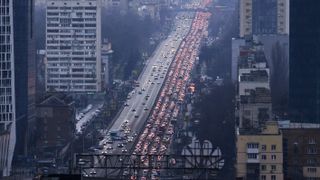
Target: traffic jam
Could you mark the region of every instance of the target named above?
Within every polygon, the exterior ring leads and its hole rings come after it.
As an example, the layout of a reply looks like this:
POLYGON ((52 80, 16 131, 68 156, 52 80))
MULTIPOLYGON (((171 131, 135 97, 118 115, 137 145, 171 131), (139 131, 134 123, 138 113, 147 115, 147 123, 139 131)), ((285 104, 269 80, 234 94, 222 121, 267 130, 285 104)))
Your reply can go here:
MULTIPOLYGON (((147 168, 143 170, 141 179, 146 179, 151 176, 151 179, 159 179, 160 167, 160 162, 157 166, 157 168, 151 170, 148 168, 149 164, 148 155, 156 155, 158 161, 161 161, 162 157, 167 152, 173 137, 174 131, 174 126, 171 122, 177 120, 179 112, 180 106, 183 102, 186 94, 187 88, 190 83, 190 74, 196 61, 202 38, 207 34, 208 20, 211 14, 207 12, 196 12, 190 31, 186 37, 182 42, 170 67, 164 84, 161 90, 158 98, 147 122, 145 127, 140 135, 134 148, 133 154, 141 154, 141 163, 147 168)), ((211 1, 206 0, 201 3, 200 7, 205 7, 211 1)), ((134 174, 130 179, 138 179, 134 174)))

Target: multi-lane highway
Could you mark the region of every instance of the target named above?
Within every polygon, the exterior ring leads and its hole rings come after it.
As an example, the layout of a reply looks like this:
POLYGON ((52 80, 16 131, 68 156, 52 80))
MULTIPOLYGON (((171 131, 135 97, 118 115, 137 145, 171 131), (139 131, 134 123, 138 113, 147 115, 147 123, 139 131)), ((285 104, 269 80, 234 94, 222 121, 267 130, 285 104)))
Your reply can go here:
POLYGON ((110 128, 106 132, 106 137, 99 144, 104 147, 102 151, 104 153, 117 153, 126 152, 143 126, 154 104, 167 75, 170 66, 181 43, 188 33, 191 26, 194 14, 190 12, 184 13, 185 12, 177 14, 175 22, 174 29, 168 37, 167 39, 160 43, 154 54, 149 58, 143 71, 136 83, 135 88, 128 95, 127 100, 121 112, 110 128))
POLYGON ((161 162, 162 156, 167 152, 174 130, 172 121, 176 121, 180 109, 180 105, 184 100, 190 78, 190 74, 196 59, 202 38, 207 33, 208 19, 210 17, 210 13, 198 12, 196 14, 189 33, 183 41, 177 53, 169 70, 168 69, 169 74, 157 100, 155 107, 153 109, 147 124, 139 137, 133 153, 143 155, 140 160, 145 168, 142 172, 138 173, 143 177, 140 179, 147 179, 149 176, 152 179, 158 179, 162 163, 150 166, 150 160, 148 155, 157 155, 157 162, 161 162), (149 171, 151 167, 152 171, 149 171))
MULTIPOLYGON (((190 79, 189 77, 197 56, 203 36, 207 34, 208 20, 210 13, 202 12, 179 12, 175 19, 174 29, 170 34, 167 39, 160 43, 153 55, 149 58, 143 71, 136 82, 133 91, 129 93, 123 108, 112 124, 110 128, 105 131, 105 137, 100 143, 102 149, 99 153, 106 154, 111 154, 130 153, 143 155, 139 160, 145 169, 132 175, 131 178, 135 179, 139 177, 146 180, 148 176, 152 179, 158 179, 160 165, 150 167, 148 156, 144 155, 157 155, 159 162, 163 155, 167 152, 174 130, 173 125, 171 122, 177 118, 181 104, 184 100, 186 89, 190 79)), ((103 176, 108 174, 108 170, 98 169, 93 169, 88 173, 92 176, 103 176)), ((204 8, 212 1, 208 0, 199 0, 192 6, 195 9, 204 8)), ((126 171, 118 171, 121 173, 129 175, 126 171)), ((94 160, 94 164, 98 163, 98 160, 94 160)), ((117 159, 114 161, 123 161, 117 159)))

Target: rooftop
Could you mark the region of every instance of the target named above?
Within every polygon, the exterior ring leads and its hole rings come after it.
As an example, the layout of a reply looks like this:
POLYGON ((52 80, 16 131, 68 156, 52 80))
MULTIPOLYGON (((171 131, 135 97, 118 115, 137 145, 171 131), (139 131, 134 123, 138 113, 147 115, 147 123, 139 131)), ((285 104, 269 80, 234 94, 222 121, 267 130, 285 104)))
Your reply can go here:
POLYGON ((258 136, 275 135, 279 135, 280 133, 279 129, 279 125, 278 125, 277 121, 266 121, 264 126, 263 126, 260 128, 256 128, 248 129, 238 128, 237 131, 237 135, 252 136, 258 136))
POLYGON ((74 103, 74 102, 71 97, 64 94, 60 94, 56 93, 58 94, 51 94, 47 96, 46 96, 40 101, 38 105, 43 106, 68 106, 74 103))
POLYGON ((281 129, 307 129, 320 128, 320 124, 312 123, 302 123, 290 122, 290 120, 284 120, 282 121, 278 121, 279 127, 281 129))

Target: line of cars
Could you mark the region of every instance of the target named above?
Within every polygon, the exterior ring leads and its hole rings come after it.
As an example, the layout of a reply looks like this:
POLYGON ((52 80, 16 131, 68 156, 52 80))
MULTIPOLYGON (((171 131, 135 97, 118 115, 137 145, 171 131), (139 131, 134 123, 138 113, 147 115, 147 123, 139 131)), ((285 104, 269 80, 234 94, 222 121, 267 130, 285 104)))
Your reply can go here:
POLYGON ((77 134, 81 134, 87 127, 93 119, 97 117, 101 112, 103 108, 103 104, 94 105, 90 104, 88 106, 79 113, 77 114, 75 118, 76 118, 76 132, 77 134))
MULTIPOLYGON (((211 14, 204 12, 197 12, 194 19, 189 33, 180 45, 175 58, 168 71, 167 78, 162 90, 160 91, 160 95, 151 113, 150 118, 147 122, 145 128, 139 138, 134 150, 134 154, 141 154, 142 156, 140 160, 142 164, 147 168, 143 170, 142 179, 146 179, 150 175, 152 179, 159 179, 159 169, 156 168, 149 171, 149 163, 148 155, 157 155, 158 161, 161 161, 163 155, 167 152, 174 133, 174 128, 171 122, 177 119, 179 112, 179 106, 184 100, 186 89, 190 78, 190 74, 196 59, 200 46, 201 40, 206 33, 206 30, 208 26, 208 20, 211 14)), ((135 174, 130 179, 136 179, 135 174)), ((157 166, 161 166, 160 162, 157 166)))
POLYGON ((114 154, 121 153, 124 148, 131 149, 134 144, 130 142, 124 143, 124 147, 119 148, 116 144, 126 141, 135 141, 136 139, 134 135, 142 129, 152 107, 153 107, 157 97, 165 80, 168 70, 178 48, 182 41, 188 34, 192 22, 192 18, 181 18, 183 16, 187 16, 188 12, 182 12, 177 15, 179 18, 175 22, 175 28, 165 41, 163 41, 159 47, 150 60, 142 76, 135 83, 135 88, 128 94, 127 99, 124 103, 124 107, 112 126, 105 133, 104 139, 98 144, 103 147, 101 152, 109 154, 114 154), (124 123, 132 130, 128 134, 124 133, 128 130, 122 131, 124 123), (112 145, 103 145, 106 141, 112 139, 115 141, 112 145), (112 146, 112 150, 107 150, 108 146, 112 146), (114 136, 110 134, 118 134, 114 136))

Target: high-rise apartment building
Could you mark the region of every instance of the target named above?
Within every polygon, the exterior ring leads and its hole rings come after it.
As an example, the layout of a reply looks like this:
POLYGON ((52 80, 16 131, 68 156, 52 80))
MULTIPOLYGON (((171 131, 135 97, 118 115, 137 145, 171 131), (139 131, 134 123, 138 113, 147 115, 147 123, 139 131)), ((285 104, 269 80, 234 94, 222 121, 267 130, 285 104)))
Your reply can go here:
POLYGON ((320 123, 320 56, 319 52, 320 46, 319 42, 320 34, 320 26, 319 13, 320 1, 316 0, 309 0, 305 1, 295 0, 290 0, 290 24, 289 47, 289 55, 290 59, 289 68, 289 106, 292 115, 291 120, 298 122, 320 123))
POLYGON ((16 108, 15 103, 15 81, 14 44, 13 12, 13 0, 2 0, 0 3, 0 26, 1 24, 0 33, 0 171, 2 176, 8 176, 10 173, 12 161, 16 139, 16 131, 15 112, 16 108))
POLYGON ((102 91, 101 54, 101 4, 100 0, 47 0, 46 23, 46 91, 79 92, 79 93, 88 92, 97 92, 102 91))
POLYGON ((240 37, 244 37, 246 35, 255 34, 253 35, 264 34, 289 34, 289 26, 288 21, 289 23, 289 0, 240 0, 239 3, 240 33, 240 37))

